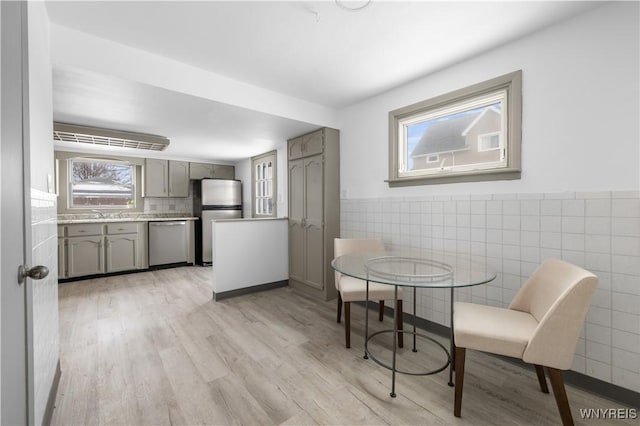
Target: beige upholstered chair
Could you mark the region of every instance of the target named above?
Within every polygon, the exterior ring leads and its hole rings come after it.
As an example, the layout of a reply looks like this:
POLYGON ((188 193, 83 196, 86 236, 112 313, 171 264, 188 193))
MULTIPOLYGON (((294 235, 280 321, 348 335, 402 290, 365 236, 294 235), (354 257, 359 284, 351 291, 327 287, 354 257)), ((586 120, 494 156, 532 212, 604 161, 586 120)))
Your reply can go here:
MULTIPOLYGON (((350 303, 356 301, 366 301, 366 282, 361 280, 335 272, 335 284, 338 291, 337 312, 337 322, 341 323, 342 306, 344 302, 345 318, 345 346, 350 349, 350 303)), ((355 252, 367 252, 384 251, 383 241, 376 239, 348 239, 336 238, 334 241, 334 255, 336 258, 343 255, 355 252)), ((369 300, 379 300, 379 321, 383 321, 384 309, 384 300, 394 300, 394 286, 369 282, 369 300)), ((396 314, 397 328, 402 331, 402 294, 401 289, 398 289, 398 299, 396 309, 396 314)), ((399 347, 403 347, 403 333, 398 333, 398 343, 399 347)))
POLYGON ((563 424, 570 426, 573 422, 561 372, 571 367, 578 338, 598 281, 597 277, 590 272, 561 260, 552 259, 543 263, 527 281, 516 295, 508 309, 458 302, 454 304, 455 369, 456 373, 454 415, 460 418, 466 348, 517 358, 534 365, 542 392, 548 393, 544 370, 546 366, 563 424))

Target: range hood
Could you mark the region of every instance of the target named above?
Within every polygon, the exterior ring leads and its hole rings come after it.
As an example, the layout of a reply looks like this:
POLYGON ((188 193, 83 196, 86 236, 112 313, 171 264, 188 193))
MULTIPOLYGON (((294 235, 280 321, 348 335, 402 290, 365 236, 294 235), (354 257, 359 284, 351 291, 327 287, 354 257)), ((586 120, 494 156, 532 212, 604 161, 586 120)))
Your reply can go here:
POLYGON ((54 122, 53 130, 53 135, 54 141, 82 143, 104 146, 159 151, 165 150, 170 143, 169 139, 161 136, 123 131, 93 127, 71 124, 54 122))

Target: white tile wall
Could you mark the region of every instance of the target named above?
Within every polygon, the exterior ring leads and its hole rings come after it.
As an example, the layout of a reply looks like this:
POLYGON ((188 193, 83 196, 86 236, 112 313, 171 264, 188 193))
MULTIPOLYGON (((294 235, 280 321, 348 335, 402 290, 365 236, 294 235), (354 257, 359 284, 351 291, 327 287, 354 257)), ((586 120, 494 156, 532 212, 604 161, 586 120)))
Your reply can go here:
MULTIPOLYGON (((341 236, 347 238, 381 237, 388 246, 396 246, 446 250, 470 254, 484 260, 497 270, 497 279, 487 285, 474 288, 457 290, 456 299, 496 306, 507 306, 522 284, 541 262, 550 257, 562 258, 590 270, 599 276, 599 284, 580 339, 572 369, 640 393, 640 191, 614 191, 609 192, 526 194, 479 194, 451 197, 447 196, 373 199, 343 199, 341 203, 341 236)), ((449 293, 443 289, 418 292, 417 309, 419 317, 449 326, 449 293)), ((412 309, 411 297, 408 293, 407 308, 412 309)))
POLYGON ((59 357, 58 306, 58 286, 57 219, 56 195, 31 188, 32 265, 46 265, 51 272, 44 280, 32 281, 31 292, 33 312, 33 323, 34 379, 34 384, 36 419, 42 419, 47 405, 51 385, 52 385, 59 357))

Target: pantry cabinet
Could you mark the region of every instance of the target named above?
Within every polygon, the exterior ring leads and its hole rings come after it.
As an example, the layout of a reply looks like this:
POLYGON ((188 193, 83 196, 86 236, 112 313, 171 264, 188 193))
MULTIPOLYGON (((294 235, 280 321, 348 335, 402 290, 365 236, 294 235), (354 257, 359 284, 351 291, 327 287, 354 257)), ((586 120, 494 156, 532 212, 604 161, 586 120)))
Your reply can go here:
POLYGON ((333 239, 339 237, 340 212, 339 204, 339 133, 336 129, 325 128, 288 141, 289 215, 289 283, 292 287, 328 301, 337 295, 334 283, 334 274, 330 264, 333 259, 333 239))

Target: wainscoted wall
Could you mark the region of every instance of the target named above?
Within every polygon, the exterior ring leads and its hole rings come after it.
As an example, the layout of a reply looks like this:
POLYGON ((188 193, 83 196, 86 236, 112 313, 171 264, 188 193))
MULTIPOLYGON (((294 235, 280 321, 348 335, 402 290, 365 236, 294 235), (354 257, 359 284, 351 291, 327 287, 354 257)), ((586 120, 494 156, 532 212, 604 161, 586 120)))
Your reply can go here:
MULTIPOLYGON (((356 199, 341 199, 341 236, 347 238, 382 238, 388 248, 405 247, 443 250, 470 255, 480 262, 485 262, 497 271, 497 279, 489 284, 456 291, 456 300, 506 307, 526 279, 543 260, 554 257, 564 259, 598 274, 599 282, 571 369, 640 393, 640 198, 638 190, 588 193, 497 194, 356 199)), ((419 290, 416 310, 419 317, 449 326, 449 290, 419 290)), ((412 295, 407 293, 409 299, 404 305, 409 312, 412 308, 412 295)))
POLYGON ((31 221, 32 243, 32 259, 33 265, 46 265, 50 271, 48 276, 41 280, 29 280, 27 284, 31 286, 33 317, 33 332, 32 343, 34 369, 36 373, 33 378, 34 394, 35 403, 33 408, 35 416, 34 423, 41 424, 43 419, 59 359, 58 306, 57 302, 58 298, 57 217, 56 194, 46 192, 31 188, 31 221))

